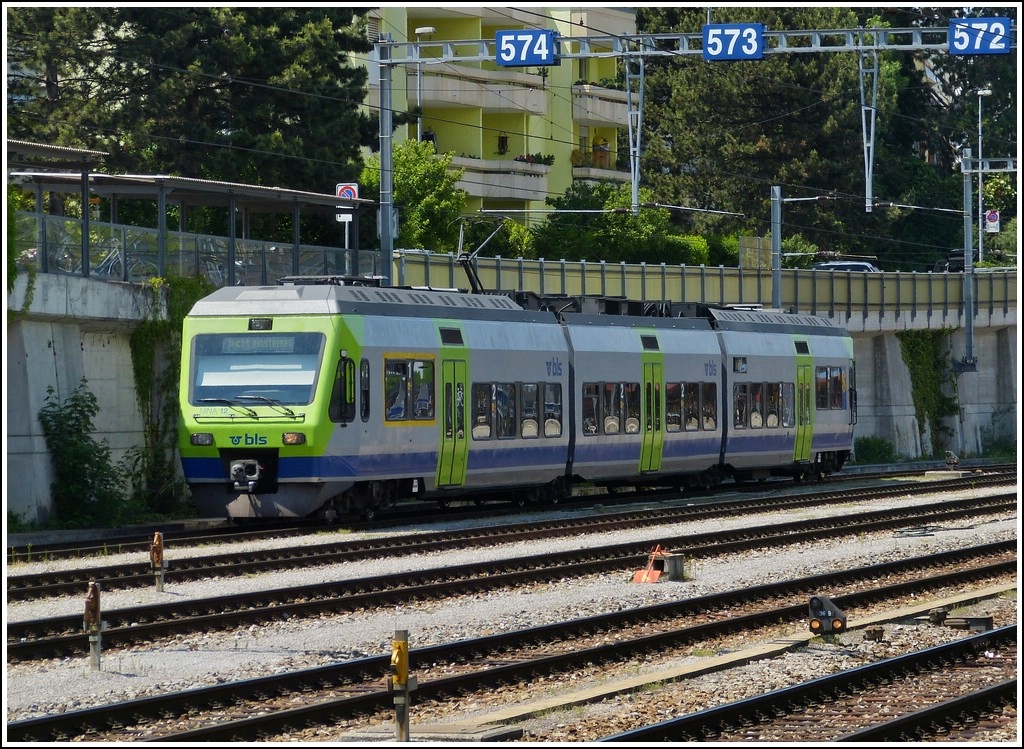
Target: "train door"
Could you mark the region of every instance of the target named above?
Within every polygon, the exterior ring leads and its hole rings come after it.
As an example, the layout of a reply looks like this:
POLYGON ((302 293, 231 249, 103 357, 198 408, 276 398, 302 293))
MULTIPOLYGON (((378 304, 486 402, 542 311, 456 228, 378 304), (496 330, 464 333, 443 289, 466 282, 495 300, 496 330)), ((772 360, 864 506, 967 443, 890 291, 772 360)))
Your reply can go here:
POLYGON ((640 473, 660 471, 661 467, 663 443, 663 412, 664 408, 662 388, 663 378, 663 362, 644 362, 643 391, 643 425, 642 444, 639 469, 640 473))
POLYGON ((461 486, 465 483, 466 473, 468 442, 466 438, 467 368, 466 360, 443 359, 441 363, 441 429, 436 480, 436 486, 440 488, 461 486))
POLYGON ((813 381, 813 364, 807 363, 797 365, 796 402, 796 435, 793 458, 794 462, 806 462, 810 460, 811 442, 813 431, 812 417, 813 381))

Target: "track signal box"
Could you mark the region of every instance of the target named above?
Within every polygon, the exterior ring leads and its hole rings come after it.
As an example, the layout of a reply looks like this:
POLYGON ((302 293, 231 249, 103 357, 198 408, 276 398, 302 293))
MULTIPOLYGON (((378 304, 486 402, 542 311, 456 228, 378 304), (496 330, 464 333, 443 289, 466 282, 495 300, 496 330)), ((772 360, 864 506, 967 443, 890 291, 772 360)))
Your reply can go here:
POLYGON ((809 627, 811 632, 818 635, 831 634, 837 634, 845 631, 847 624, 847 615, 826 596, 820 595, 815 595, 809 598, 809 627))

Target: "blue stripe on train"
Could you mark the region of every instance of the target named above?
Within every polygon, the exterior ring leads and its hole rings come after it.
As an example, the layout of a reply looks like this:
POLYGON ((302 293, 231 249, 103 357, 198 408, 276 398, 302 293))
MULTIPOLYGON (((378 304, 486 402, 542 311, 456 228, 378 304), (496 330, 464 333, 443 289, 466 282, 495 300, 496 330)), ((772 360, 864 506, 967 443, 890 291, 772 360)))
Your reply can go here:
MULTIPOLYGON (((278 481, 291 481, 302 479, 330 480, 358 478, 363 475, 433 475, 437 465, 437 452, 431 451, 410 453, 314 457, 280 458, 278 462, 278 481)), ((564 446, 539 443, 537 447, 523 447, 494 449, 478 448, 469 451, 467 468, 472 471, 559 466, 564 466, 566 459, 564 446)), ((220 458, 182 458, 183 473, 189 481, 227 480, 220 458)))
MULTIPOLYGON (((278 465, 278 480, 316 479, 321 480, 353 479, 361 475, 430 475, 436 470, 437 451, 422 451, 413 453, 287 458, 280 459, 278 465)), ((472 471, 538 468, 565 465, 565 445, 539 442, 532 444, 507 446, 474 446, 469 449, 467 468, 472 471)), ((578 443, 574 460, 578 465, 639 460, 640 441, 617 441, 578 443)), ((730 437, 728 443, 729 452, 739 454, 788 452, 792 449, 793 437, 782 434, 745 434, 730 437)), ((668 459, 705 455, 717 457, 719 450, 718 439, 665 439, 662 457, 668 459)), ((183 472, 189 481, 228 480, 219 458, 182 458, 183 472)), ((853 447, 849 431, 814 435, 812 451, 843 450, 853 447)))

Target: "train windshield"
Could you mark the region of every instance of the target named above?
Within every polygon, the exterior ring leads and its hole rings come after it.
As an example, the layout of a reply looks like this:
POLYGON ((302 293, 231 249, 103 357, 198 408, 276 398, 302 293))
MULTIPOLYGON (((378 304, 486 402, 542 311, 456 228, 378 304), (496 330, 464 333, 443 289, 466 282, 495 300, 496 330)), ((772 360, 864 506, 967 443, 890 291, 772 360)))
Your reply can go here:
POLYGON ((193 342, 192 370, 190 404, 199 405, 208 399, 233 401, 238 399, 250 406, 257 402, 252 396, 283 405, 309 405, 313 399, 325 341, 324 334, 315 332, 270 333, 211 334, 197 335, 193 342))

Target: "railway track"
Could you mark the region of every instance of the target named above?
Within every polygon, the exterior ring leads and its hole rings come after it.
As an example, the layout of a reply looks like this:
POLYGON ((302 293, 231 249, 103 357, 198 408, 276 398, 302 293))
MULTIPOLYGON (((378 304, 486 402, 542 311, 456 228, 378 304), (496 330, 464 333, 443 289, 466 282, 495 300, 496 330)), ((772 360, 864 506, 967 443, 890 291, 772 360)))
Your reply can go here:
POLYGON ((1005 705, 1016 705, 1017 628, 1015 624, 928 649, 881 661, 743 700, 599 739, 605 742, 781 741, 787 743, 837 741, 918 741, 932 739, 957 740, 957 732, 971 733, 982 719, 993 719, 1005 705))
MULTIPOLYGON (((807 597, 823 589, 831 590, 833 600, 853 617, 881 606, 890 607, 952 589, 960 591, 998 581, 1010 586, 1016 575, 1016 542, 1004 542, 764 585, 463 641, 410 650, 410 666, 418 678, 417 703, 441 703, 464 695, 581 671, 593 677, 610 664, 634 663, 689 645, 740 633, 747 639, 771 636, 780 627, 806 626, 807 597)), ((8 723, 7 740, 39 742, 80 738, 105 741, 255 741, 286 735, 313 726, 349 721, 368 723, 388 721, 394 695, 382 687, 391 656, 383 655, 351 660, 318 668, 151 697, 8 723)), ((784 647, 798 646, 796 638, 784 647)))
MULTIPOLYGON (((833 503, 859 501, 903 495, 909 487, 902 486, 819 491, 808 494, 791 494, 723 501, 705 505, 688 504, 602 513, 585 517, 484 527, 468 531, 443 531, 318 544, 303 544, 243 553, 203 554, 196 538, 182 539, 172 544, 165 541, 165 558, 173 564, 163 572, 163 581, 172 585, 213 577, 230 577, 376 558, 383 554, 404 555, 438 549, 488 546, 526 538, 550 537, 571 532, 582 534, 606 532, 640 523, 654 525, 768 512, 833 503)), ((98 565, 28 574, 7 574, 7 602, 84 594, 90 581, 98 582, 103 591, 119 590, 154 586, 154 572, 149 561, 149 543, 135 549, 144 562, 113 565, 98 565)), ((996 474, 980 477, 937 482, 928 487, 933 491, 954 491, 963 487, 997 486, 1008 482, 996 474)), ((201 535, 202 544, 208 543, 211 537, 201 535)), ((266 532, 276 538, 280 530, 266 532)))
MULTIPOLYGON (((105 535, 78 542, 53 542, 21 543, 8 546, 6 552, 9 564, 70 559, 104 558, 114 554, 136 553, 147 558, 154 531, 161 532, 165 550, 181 550, 214 545, 301 537, 338 529, 338 524, 311 520, 290 519, 285 521, 261 521, 251 524, 230 525, 224 520, 204 529, 162 530, 156 526, 133 532, 126 536, 124 531, 107 531, 105 535)), ((926 475, 927 466, 896 472, 841 473, 830 476, 827 481, 811 484, 797 484, 787 479, 722 485, 709 490, 689 491, 682 495, 676 491, 642 491, 615 493, 581 491, 571 500, 556 506, 537 506, 538 510, 584 505, 598 501, 605 507, 625 506, 641 502, 677 500, 696 504, 721 501, 723 495, 783 491, 790 494, 810 491, 815 494, 820 487, 879 480, 906 480, 907 487, 920 485, 912 479, 926 475)), ((443 510, 434 507, 426 518, 424 508, 430 503, 417 503, 412 507, 400 506, 370 522, 345 522, 343 527, 353 531, 377 531, 438 518, 439 511, 447 522, 512 517, 523 513, 522 508, 495 503, 477 506, 468 500, 443 510)), ((975 486, 992 482, 1010 484, 1017 480, 1014 466, 988 466, 969 476, 935 481, 934 485, 975 486)))
MULTIPOLYGON (((695 536, 691 533, 677 538, 656 537, 649 541, 609 545, 439 569, 426 569, 383 577, 321 582, 303 587, 254 591, 238 595, 197 599, 176 603, 118 609, 103 612, 105 647, 116 648, 189 632, 231 629, 291 617, 309 617, 355 610, 363 607, 399 605, 410 601, 444 598, 472 591, 486 591, 559 579, 568 574, 579 576, 629 570, 642 566, 655 542, 690 560, 755 548, 777 546, 877 531, 921 528, 966 517, 1016 511, 1016 493, 1002 493, 992 496, 732 530, 695 536)), ((7 623, 7 662, 89 653, 89 638, 83 631, 81 614, 7 623)), ((534 530, 540 534, 577 535, 578 529, 561 526, 534 530)), ((526 531, 518 530, 504 540, 522 540, 526 531)), ((450 538, 439 548, 450 548, 450 538)))

